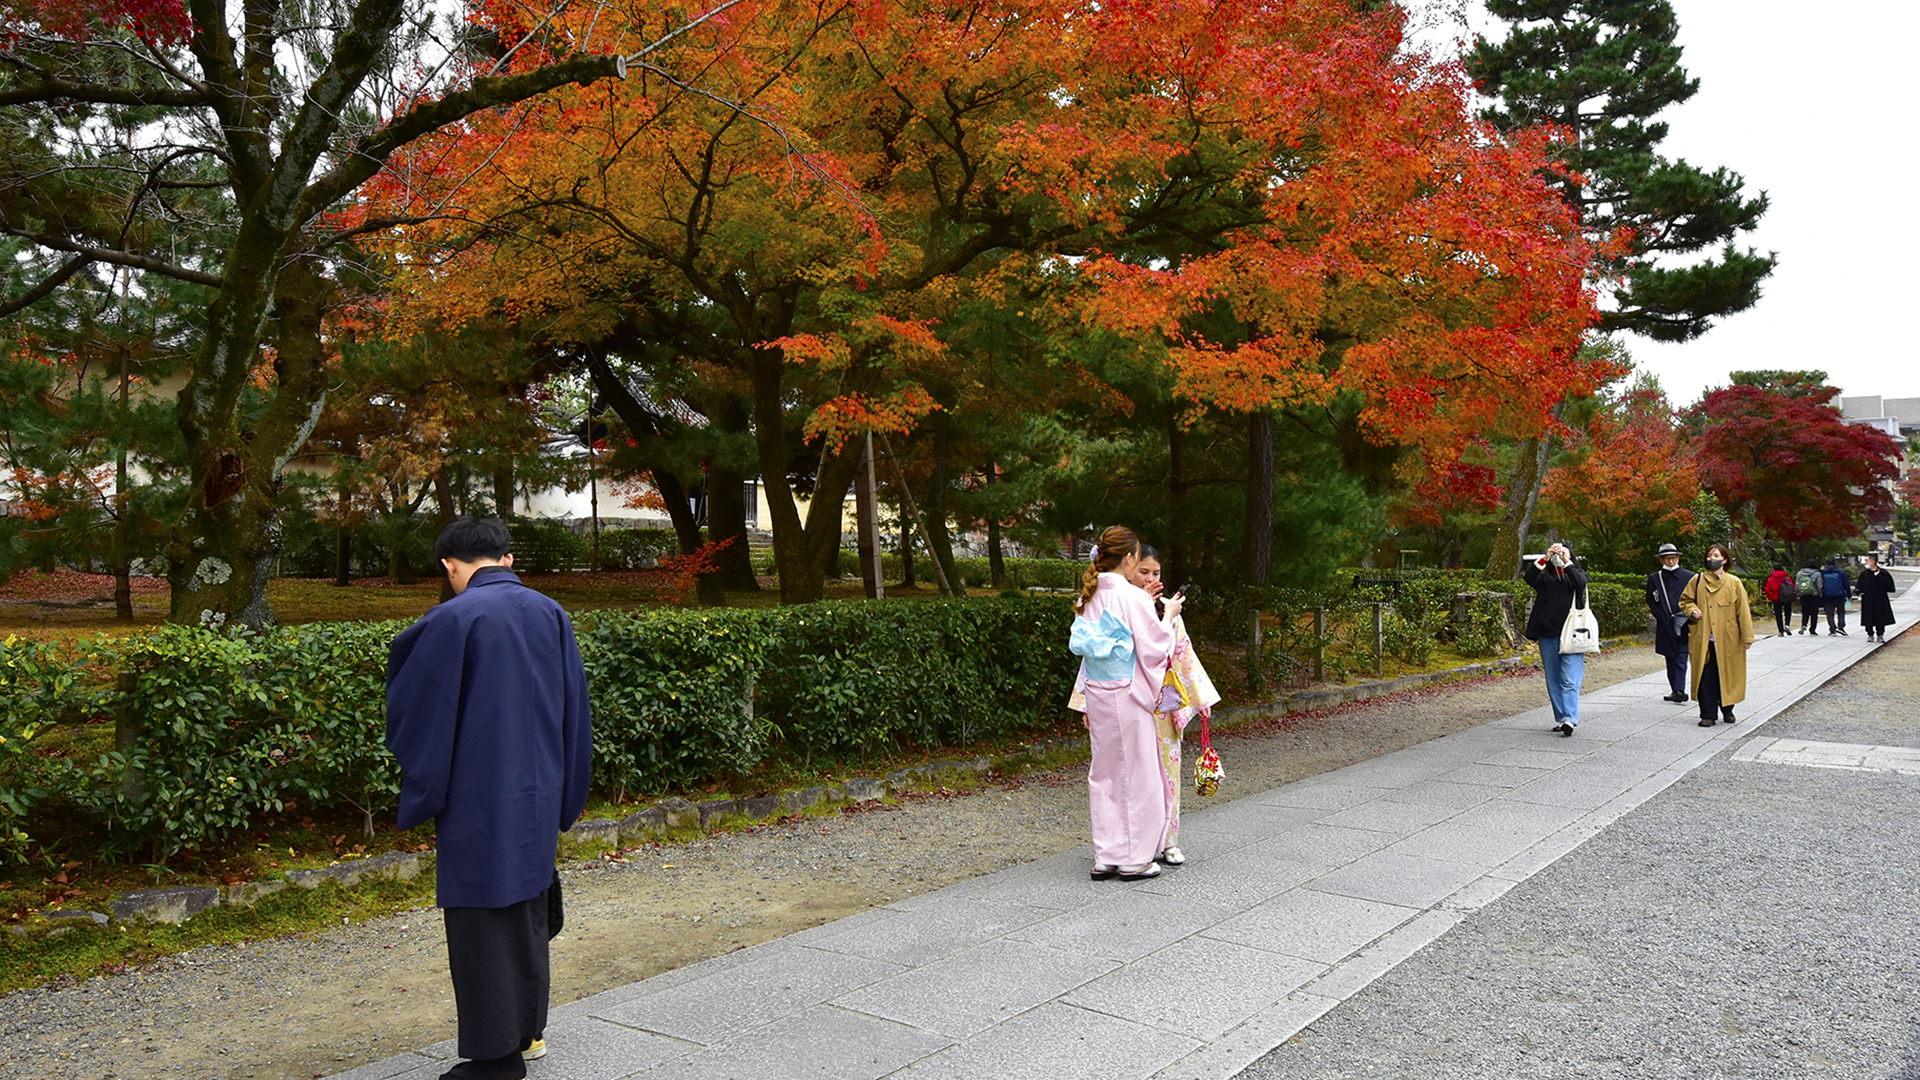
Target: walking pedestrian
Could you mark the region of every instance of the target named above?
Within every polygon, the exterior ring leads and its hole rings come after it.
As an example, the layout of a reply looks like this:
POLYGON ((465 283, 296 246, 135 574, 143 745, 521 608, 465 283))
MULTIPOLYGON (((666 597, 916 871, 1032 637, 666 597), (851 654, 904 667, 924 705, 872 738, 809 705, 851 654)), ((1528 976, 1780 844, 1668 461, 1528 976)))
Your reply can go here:
POLYGON ((1160 874, 1156 860, 1167 825, 1155 715, 1175 641, 1173 621, 1178 618, 1184 599, 1176 595, 1165 602, 1165 616, 1156 617, 1153 600, 1128 578, 1138 567, 1142 552, 1138 537, 1129 529, 1113 525, 1102 532, 1084 575, 1070 638, 1070 650, 1081 657, 1091 755, 1088 783, 1094 857, 1091 878, 1137 880, 1160 874))
POLYGON ((1654 644, 1656 653, 1665 658, 1671 692, 1662 699, 1682 704, 1688 700, 1687 685, 1688 650, 1686 632, 1674 628, 1674 616, 1680 612, 1679 598, 1687 583, 1695 575, 1680 567, 1680 551, 1671 543, 1663 543, 1656 554, 1661 568, 1649 574, 1645 598, 1655 622, 1654 644))
POLYGON ((1733 559, 1725 547, 1716 543, 1707 549, 1704 571, 1690 582, 1682 596, 1683 609, 1694 622, 1690 637, 1694 672, 1693 695, 1699 704, 1699 726, 1710 727, 1717 722, 1736 723, 1734 706, 1744 700, 1746 685, 1746 653, 1755 640, 1749 599, 1743 582, 1732 574, 1733 559))
POLYGON ((559 604, 525 586, 512 570, 508 528, 498 520, 462 517, 443 530, 434 547, 455 593, 393 639, 388 660, 386 743, 402 769, 398 827, 405 830, 433 818, 437 832, 437 903, 442 909, 458 1024, 458 1062, 440 1080, 522 1080, 526 1058, 543 1054, 550 988, 550 914, 558 911, 557 837, 577 819, 587 800, 592 730, 585 673, 569 618, 559 604))
POLYGON ((1776 624, 1776 636, 1789 636, 1792 632, 1793 576, 1786 571, 1783 565, 1775 563, 1763 586, 1763 593, 1771 605, 1776 624))
POLYGON ((1579 724, 1579 696, 1584 673, 1584 655, 1560 653, 1560 634, 1577 598, 1585 602, 1588 580, 1586 572, 1574 563, 1569 547, 1556 542, 1541 556, 1523 566, 1523 577, 1536 593, 1523 636, 1538 643, 1556 733, 1570 738, 1579 724))
POLYGON ((1818 614, 1823 604, 1821 593, 1822 581, 1819 565, 1810 559, 1795 577, 1796 592, 1801 602, 1801 620, 1800 631, 1802 635, 1812 635, 1817 627, 1818 614))
POLYGON ((1860 621, 1870 639, 1884 643, 1886 639, 1886 628, 1894 623, 1891 605, 1891 598, 1896 588, 1891 574, 1879 565, 1877 555, 1871 553, 1865 556, 1865 566, 1855 586, 1860 598, 1860 621))
POLYGON ((1852 583, 1844 571, 1839 568, 1836 558, 1828 558, 1821 572, 1823 605, 1826 612, 1829 636, 1847 634, 1846 623, 1846 603, 1852 592, 1852 583))

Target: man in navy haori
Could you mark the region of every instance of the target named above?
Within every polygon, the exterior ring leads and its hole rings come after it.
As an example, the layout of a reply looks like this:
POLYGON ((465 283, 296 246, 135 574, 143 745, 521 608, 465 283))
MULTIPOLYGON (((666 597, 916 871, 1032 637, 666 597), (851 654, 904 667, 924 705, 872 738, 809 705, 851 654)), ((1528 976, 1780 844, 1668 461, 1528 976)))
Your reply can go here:
POLYGON ((524 1058, 543 1054, 550 986, 549 909, 558 912, 557 836, 575 821, 587 801, 592 731, 585 674, 569 618, 559 604, 523 585, 512 571, 508 530, 499 520, 460 518, 443 530, 434 548, 455 593, 397 636, 389 648, 386 743, 403 769, 398 824, 402 831, 434 818, 437 831, 437 900, 444 917, 457 1014, 459 1063, 441 1080, 518 1080, 527 1074, 524 1058))

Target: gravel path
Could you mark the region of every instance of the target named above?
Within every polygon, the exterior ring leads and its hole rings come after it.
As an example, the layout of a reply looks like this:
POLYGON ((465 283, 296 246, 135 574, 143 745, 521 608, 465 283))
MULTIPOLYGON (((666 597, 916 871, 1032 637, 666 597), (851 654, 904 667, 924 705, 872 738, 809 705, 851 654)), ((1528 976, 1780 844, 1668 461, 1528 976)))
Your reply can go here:
MULTIPOLYGON (((1087 842, 1084 772, 1071 768, 951 797, 928 797, 895 809, 868 809, 638 852, 625 863, 594 862, 565 868, 569 926, 554 947, 554 1001, 566 1001, 1087 842)), ((130 974, 20 992, 0 998, 0 1058, 10 1080, 120 1080, 161 1075, 308 1080, 453 1036, 453 1008, 438 912, 423 910, 322 933, 190 952, 130 974)), ((1252 727, 1215 739, 1229 774, 1222 794, 1209 802, 1228 801, 1534 707, 1545 699, 1537 670, 1401 695, 1252 727)), ((1586 687, 1591 690, 1660 669, 1660 659, 1642 646, 1590 660, 1586 687)))
MULTIPOLYGON (((1572 853, 1507 893, 1241 1074, 1243 1080, 1340 1080, 1363 1077, 1639 1078, 1706 1077, 1919 1078, 1920 892, 1914 865, 1920 853, 1920 776, 1842 771, 1730 760, 1730 748, 1572 853)), ((1757 736, 1920 748, 1920 632, 1893 641, 1759 730, 1757 736)))

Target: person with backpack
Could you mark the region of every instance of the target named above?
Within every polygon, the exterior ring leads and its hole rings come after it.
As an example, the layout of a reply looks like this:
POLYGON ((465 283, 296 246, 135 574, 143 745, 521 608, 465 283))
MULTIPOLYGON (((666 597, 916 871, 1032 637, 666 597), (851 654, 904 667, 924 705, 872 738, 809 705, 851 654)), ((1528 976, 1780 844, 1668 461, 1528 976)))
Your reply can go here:
POLYGON ((1655 621, 1654 645, 1656 653, 1666 658, 1667 673, 1671 692, 1662 699, 1682 704, 1689 700, 1687 678, 1689 650, 1686 631, 1674 628, 1674 616, 1680 613, 1679 597, 1694 574, 1680 567, 1680 553, 1675 545, 1666 542, 1656 552, 1661 567, 1648 576, 1645 599, 1655 621))
POLYGON ((1795 590, 1800 599, 1802 616, 1800 631, 1803 635, 1813 634, 1821 604, 1821 576, 1817 563, 1810 560, 1795 576, 1795 590))
POLYGON ((1828 558, 1821 572, 1822 585, 1821 594, 1827 617, 1829 636, 1847 636, 1845 611, 1847 602, 1852 593, 1852 582, 1833 558, 1828 558))
POLYGON ((1782 564, 1776 564, 1762 586, 1764 594, 1771 604, 1776 624, 1776 636, 1789 636, 1792 632, 1793 576, 1787 572, 1782 564))

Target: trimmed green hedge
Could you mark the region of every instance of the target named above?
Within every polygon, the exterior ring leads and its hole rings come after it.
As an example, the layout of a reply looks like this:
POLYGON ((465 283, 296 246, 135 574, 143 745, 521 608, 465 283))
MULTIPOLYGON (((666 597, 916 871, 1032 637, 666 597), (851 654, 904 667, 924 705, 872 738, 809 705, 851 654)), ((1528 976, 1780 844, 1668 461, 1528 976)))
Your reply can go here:
MULTIPOLYGON (((253 636, 174 627, 68 650, 9 639, 0 650, 0 861, 28 850, 27 821, 37 806, 54 800, 96 817, 122 851, 149 844, 166 853, 230 837, 297 796, 311 810, 352 807, 371 817, 389 812, 398 791, 398 768, 384 748, 384 669, 387 644, 406 622, 308 624, 253 636), (112 749, 115 720, 134 735, 127 747, 112 749)), ((1078 665, 1065 646, 1071 610, 1066 597, 942 600, 901 604, 836 602, 776 609, 609 611, 581 615, 576 626, 590 681, 595 724, 594 784, 605 793, 659 792, 742 774, 782 755, 808 761, 844 761, 885 746, 954 746, 1048 727, 1061 716, 1078 665)))

